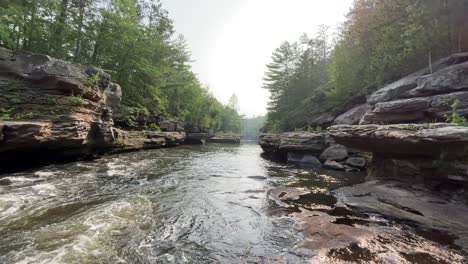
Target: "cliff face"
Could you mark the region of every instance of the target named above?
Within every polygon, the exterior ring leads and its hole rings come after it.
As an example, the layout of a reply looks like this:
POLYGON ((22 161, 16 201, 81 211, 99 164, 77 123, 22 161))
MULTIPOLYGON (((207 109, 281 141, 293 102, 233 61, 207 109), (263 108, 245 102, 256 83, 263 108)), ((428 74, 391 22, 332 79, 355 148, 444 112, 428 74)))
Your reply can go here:
POLYGON ((366 103, 348 111, 336 119, 334 123, 339 124, 328 129, 329 134, 340 144, 360 150, 373 153, 373 158, 370 164, 369 175, 374 177, 393 178, 412 181, 422 181, 436 184, 442 182, 452 182, 458 185, 465 185, 468 181, 467 164, 468 150, 468 128, 459 126, 459 124, 436 123, 445 122, 454 114, 460 121, 468 117, 468 53, 461 53, 444 58, 436 62, 430 67, 421 70, 403 78, 378 90, 369 96, 366 103))
MULTIPOLYGON (((47 162, 89 157, 113 149, 127 149, 122 146, 129 142, 124 139, 138 135, 122 137, 126 132, 117 133, 112 119, 113 113, 119 109, 122 95, 122 91, 119 85, 112 82, 110 75, 101 69, 74 64, 44 55, 25 52, 15 52, 0 48, 0 171, 47 162)), ((162 146, 168 145, 165 135, 160 135, 163 141, 158 144, 141 144, 139 148, 162 146)))
POLYGON ((266 152, 288 152, 287 160, 302 160, 292 157, 299 154, 313 156, 306 158, 309 162, 320 165, 319 161, 313 157, 320 159, 324 167, 335 169, 345 169, 349 167, 364 167, 367 162, 369 176, 373 178, 383 178, 428 183, 435 186, 441 183, 453 183, 458 186, 468 186, 468 128, 457 124, 445 123, 450 116, 456 116, 459 121, 468 118, 468 53, 460 53, 444 58, 421 70, 383 87, 367 97, 363 103, 359 94, 348 103, 320 116, 311 116, 312 124, 323 125, 334 123, 325 134, 301 132, 300 140, 292 136, 296 133, 285 133, 278 135, 263 135, 260 139, 260 144, 266 152), (318 143, 307 139, 318 137, 323 139, 318 143), (320 123, 316 120, 326 120, 320 123))
POLYGON ((445 122, 447 117, 453 110, 464 116, 468 116, 468 53, 460 53, 442 59, 436 62, 431 66, 414 73, 386 86, 369 95, 366 103, 360 105, 340 115, 334 120, 334 124, 345 124, 349 125, 366 124, 393 124, 418 122, 445 122), (459 105, 456 109, 452 109, 452 105, 454 101, 458 101, 459 105))

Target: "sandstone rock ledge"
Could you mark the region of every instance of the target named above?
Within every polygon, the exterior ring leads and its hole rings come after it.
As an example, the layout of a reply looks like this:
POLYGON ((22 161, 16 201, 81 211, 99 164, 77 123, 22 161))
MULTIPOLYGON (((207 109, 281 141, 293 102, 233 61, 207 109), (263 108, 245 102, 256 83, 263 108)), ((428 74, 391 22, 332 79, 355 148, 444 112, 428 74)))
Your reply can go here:
POLYGON ((468 182, 468 127, 452 126, 448 124, 440 123, 436 124, 412 124, 390 125, 360 125, 356 126, 340 125, 331 127, 328 131, 337 143, 364 151, 373 153, 373 158, 369 168, 370 176, 406 180, 427 181, 435 183, 449 181, 468 182))
POLYGON ((184 143, 186 136, 185 132, 164 132, 142 131, 127 131, 119 129, 114 128, 115 141, 112 145, 111 150, 112 152, 129 151, 133 151, 142 149, 146 149, 168 147, 173 147, 178 146, 184 143))
POLYGON ((240 136, 213 136, 215 137, 208 138, 208 140, 207 141, 211 143, 216 143, 233 144, 240 144, 241 140, 240 136))
MULTIPOLYGON (((178 126, 174 126, 175 132, 144 132, 124 131, 114 127, 113 114, 119 111, 122 93, 120 86, 111 81, 111 76, 102 69, 75 64, 40 54, 20 51, 16 52, 0 48, 0 173, 49 163, 91 158, 103 153, 161 147, 176 146, 184 141, 185 133, 178 126)), ((171 129, 172 123, 165 123, 162 128, 171 129)))
POLYGON ((360 153, 353 150, 337 144, 330 139, 326 133, 296 132, 288 132, 280 134, 265 134, 260 136, 259 144, 266 154, 270 154, 281 160, 301 165, 317 167, 322 166, 329 169, 348 171, 358 171, 364 169, 367 162, 360 153))

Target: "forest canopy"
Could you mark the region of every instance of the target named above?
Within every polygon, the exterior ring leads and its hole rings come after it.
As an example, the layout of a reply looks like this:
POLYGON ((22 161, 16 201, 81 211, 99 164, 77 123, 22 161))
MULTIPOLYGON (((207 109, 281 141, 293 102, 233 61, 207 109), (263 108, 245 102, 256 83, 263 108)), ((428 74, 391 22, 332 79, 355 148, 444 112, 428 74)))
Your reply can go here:
POLYGON ((284 131, 298 129, 322 129, 318 127, 310 127, 310 116, 329 111, 335 107, 343 104, 355 96, 360 95, 364 96, 389 83, 427 66, 430 62, 454 53, 468 51, 468 1, 464 0, 355 0, 345 22, 336 32, 331 32, 327 26, 321 26, 314 37, 303 35, 296 43, 285 42, 272 54, 272 62, 268 64, 264 79, 264 87, 271 93, 266 128, 270 131, 284 131))
POLYGON ((200 84, 190 65, 191 55, 182 36, 176 36, 172 21, 159 0, 8 0, 0 2, 0 46, 14 50, 25 50, 45 54, 72 62, 99 67, 111 73, 113 80, 121 85, 123 92, 123 106, 122 112, 129 121, 146 116, 155 115, 169 119, 175 119, 215 131, 239 131, 240 118, 236 111, 224 106, 213 97, 207 88, 200 84))

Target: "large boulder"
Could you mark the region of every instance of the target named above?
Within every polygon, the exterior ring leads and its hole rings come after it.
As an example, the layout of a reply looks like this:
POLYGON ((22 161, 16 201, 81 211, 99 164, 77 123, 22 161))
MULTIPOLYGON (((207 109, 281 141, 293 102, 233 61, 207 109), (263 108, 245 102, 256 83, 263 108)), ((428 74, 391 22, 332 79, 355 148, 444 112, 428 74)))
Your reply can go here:
POLYGON ((314 154, 321 153, 326 147, 326 135, 323 133, 298 132, 288 132, 280 134, 279 139, 279 150, 287 152, 293 152, 314 154))
POLYGON ((361 157, 351 157, 346 160, 345 165, 347 165, 354 168, 362 169, 366 167, 366 163, 367 163, 366 159, 365 159, 361 157))
POLYGON ((302 154, 298 153, 288 152, 287 157, 287 162, 301 165, 305 166, 316 167, 321 167, 322 163, 315 156, 308 154, 302 154))
POLYGON ((337 117, 334 121, 334 124, 337 125, 343 124, 344 125, 358 125, 361 119, 366 113, 370 108, 370 106, 366 104, 364 104, 355 107, 337 117))
POLYGON ((320 156, 320 160, 325 161, 327 160, 332 161, 341 161, 345 160, 348 156, 348 151, 346 147, 342 146, 343 145, 334 144, 329 147, 322 152, 320 156))

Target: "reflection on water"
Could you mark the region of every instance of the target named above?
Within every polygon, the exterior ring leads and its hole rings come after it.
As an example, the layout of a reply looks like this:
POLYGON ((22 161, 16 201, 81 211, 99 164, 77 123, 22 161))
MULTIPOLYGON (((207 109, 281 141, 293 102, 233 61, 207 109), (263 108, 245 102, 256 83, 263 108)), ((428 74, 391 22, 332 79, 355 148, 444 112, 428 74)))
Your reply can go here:
MULTIPOLYGON (((330 190, 361 181, 363 175, 305 170, 269 161, 261 157, 261 150, 257 145, 249 144, 234 146, 212 144, 205 146, 187 146, 171 149, 154 150, 110 156, 94 161, 49 166, 38 170, 7 175, 14 184, 0 188, 0 263, 308 263, 312 253, 303 250, 300 246, 304 239, 304 233, 291 213, 301 211, 299 206, 320 208, 330 210, 337 201, 334 197, 325 193, 330 190), (287 187, 305 191, 297 199, 287 200, 289 194, 282 194, 280 187, 287 187)), ((335 255, 344 253, 336 250, 335 255)))

